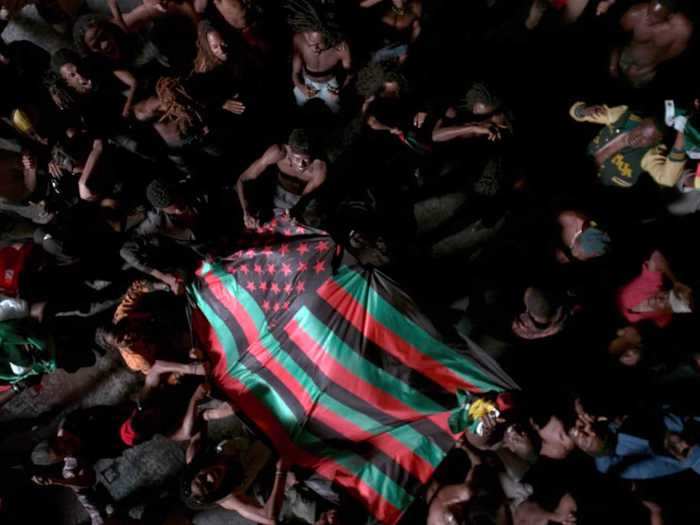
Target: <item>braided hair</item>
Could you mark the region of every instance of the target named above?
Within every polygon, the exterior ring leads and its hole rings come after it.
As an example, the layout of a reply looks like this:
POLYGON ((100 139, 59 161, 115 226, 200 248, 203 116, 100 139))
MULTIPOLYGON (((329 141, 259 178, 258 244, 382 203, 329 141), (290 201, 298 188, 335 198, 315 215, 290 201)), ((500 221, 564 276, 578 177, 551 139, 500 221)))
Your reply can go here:
POLYGON ((406 79, 399 71, 397 65, 391 62, 381 62, 379 63, 371 63, 360 70, 357 77, 356 86, 358 94, 364 97, 368 97, 376 95, 383 91, 385 83, 390 82, 394 82, 398 83, 401 93, 407 91, 408 87, 406 79))
POLYGON ((189 93, 178 77, 162 77, 157 81, 156 88, 156 95, 159 100, 164 113, 159 120, 161 122, 174 122, 178 130, 184 135, 195 129, 200 129, 204 128, 204 120, 201 106, 189 93))
POLYGON ((317 0, 287 0, 285 8, 288 13, 287 22, 294 33, 300 33, 317 32, 321 34, 326 44, 331 47, 338 45, 344 38, 334 10, 328 8, 330 7, 322 4, 317 0))

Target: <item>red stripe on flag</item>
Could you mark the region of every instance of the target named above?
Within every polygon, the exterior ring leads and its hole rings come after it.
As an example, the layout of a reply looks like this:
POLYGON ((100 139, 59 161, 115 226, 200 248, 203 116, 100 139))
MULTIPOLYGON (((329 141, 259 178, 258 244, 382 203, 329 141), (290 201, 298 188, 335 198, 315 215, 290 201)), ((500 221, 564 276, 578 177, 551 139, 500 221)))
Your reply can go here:
MULTIPOLYGON (((399 518, 402 511, 398 509, 385 499, 380 493, 335 462, 328 459, 319 460, 296 446, 288 437, 287 433, 272 413, 241 383, 229 374, 224 352, 214 332, 209 328, 211 334, 209 342, 221 358, 214 371, 219 382, 225 391, 236 398, 236 403, 259 427, 274 443, 280 453, 294 459, 306 468, 314 468, 322 475, 336 481, 350 490, 357 491, 366 503, 375 502, 370 509, 380 521, 391 525, 399 518)), ((210 274, 205 278, 210 291, 232 314, 243 330, 248 340, 252 342, 247 349, 288 387, 304 407, 307 413, 314 407, 314 416, 330 420, 329 424, 341 433, 355 432, 354 425, 322 407, 314 404, 299 382, 285 369, 259 341, 259 333, 251 317, 233 294, 223 293, 224 285, 217 276, 210 274), (260 359, 264 356, 270 358, 264 361, 260 359)))
MULTIPOLYGON (((330 355, 308 334, 301 328, 296 320, 292 320, 285 328, 290 340, 295 343, 322 372, 356 396, 363 400, 371 399, 370 403, 397 419, 408 422, 425 417, 382 390, 349 371, 330 355)), ((413 451, 390 434, 384 433, 378 436, 358 428, 351 437, 354 441, 365 440, 371 440, 374 445, 385 453, 422 482, 427 481, 435 469, 429 463, 419 456, 415 455, 413 451), (415 461, 411 461, 410 457, 415 457, 415 461)))
POLYGON ((368 339, 392 355, 408 367, 418 371, 451 392, 456 392, 459 387, 473 392, 478 390, 475 386, 470 384, 443 364, 422 352, 409 342, 374 318, 361 303, 356 300, 351 294, 330 278, 317 291, 318 295, 323 299, 368 339))

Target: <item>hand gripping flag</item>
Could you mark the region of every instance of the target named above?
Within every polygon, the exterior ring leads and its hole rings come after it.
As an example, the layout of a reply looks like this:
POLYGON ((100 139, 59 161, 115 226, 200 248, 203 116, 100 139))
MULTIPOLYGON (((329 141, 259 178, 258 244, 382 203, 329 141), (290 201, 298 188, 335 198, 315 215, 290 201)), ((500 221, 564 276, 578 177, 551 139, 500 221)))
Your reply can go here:
POLYGON ((516 387, 509 378, 478 349, 457 350, 446 345, 404 292, 379 271, 362 268, 349 254, 342 252, 327 233, 299 225, 280 213, 271 222, 241 242, 243 247, 226 259, 202 264, 190 290, 197 307, 193 314, 193 324, 200 343, 209 348, 214 380, 241 413, 291 462, 313 470, 336 483, 363 503, 372 515, 387 525, 396 523, 465 429, 455 427, 465 409, 463 393, 499 392, 516 387))

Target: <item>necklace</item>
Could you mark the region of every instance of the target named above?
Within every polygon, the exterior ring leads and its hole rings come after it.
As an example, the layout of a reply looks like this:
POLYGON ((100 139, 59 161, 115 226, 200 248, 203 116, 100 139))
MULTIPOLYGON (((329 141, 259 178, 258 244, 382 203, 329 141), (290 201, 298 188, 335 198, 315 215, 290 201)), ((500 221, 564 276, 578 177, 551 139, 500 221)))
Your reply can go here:
POLYGON ((399 16, 404 16, 408 13, 408 9, 404 4, 403 8, 398 6, 392 2, 391 7, 392 12, 399 16))

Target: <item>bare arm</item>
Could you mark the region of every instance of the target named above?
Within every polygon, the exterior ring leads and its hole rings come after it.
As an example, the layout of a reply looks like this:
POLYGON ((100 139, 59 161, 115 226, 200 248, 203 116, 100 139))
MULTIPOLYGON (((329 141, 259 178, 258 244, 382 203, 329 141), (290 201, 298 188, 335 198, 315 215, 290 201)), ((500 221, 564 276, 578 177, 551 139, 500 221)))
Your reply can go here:
POLYGON ((477 124, 471 123, 456 125, 445 126, 442 118, 436 124, 432 133, 432 138, 433 142, 446 142, 458 139, 464 139, 473 138, 479 136, 487 136, 491 139, 495 138, 493 132, 486 127, 477 124))
POLYGON ((245 518, 257 523, 264 525, 275 525, 283 499, 287 474, 287 469, 282 460, 278 460, 276 472, 271 494, 263 507, 256 506, 244 503, 234 495, 231 495, 218 502, 220 506, 226 509, 235 511, 245 518))
POLYGON ((179 429, 168 437, 174 441, 187 441, 193 438, 193 432, 197 419, 197 405, 210 391, 209 387, 205 382, 197 387, 190 400, 181 424, 179 429))
POLYGON ((374 6, 382 2, 384 0, 362 0, 360 3, 360 7, 365 8, 373 7, 374 6))
POLYGON ((256 179, 265 172, 268 167, 273 165, 280 161, 284 156, 284 151, 282 147, 278 145, 274 145, 269 147, 259 159, 252 163, 250 167, 241 174, 236 184, 236 188, 241 207, 245 216, 249 215, 248 203, 245 196, 244 187, 244 183, 256 179))
POLYGON ((103 142, 100 138, 93 141, 92 149, 88 157, 82 172, 78 185, 80 198, 84 200, 91 201, 96 200, 97 196, 90 188, 90 182, 98 162, 103 152, 103 142))
POLYGON ((124 70, 115 70, 114 75, 124 84, 128 87, 127 94, 127 99, 122 110, 122 115, 125 119, 130 115, 133 104, 138 82, 137 80, 131 72, 124 70))
POLYGON ((346 75, 341 89, 345 88, 349 84, 353 77, 352 72, 352 57, 349 45, 347 43, 343 42, 340 47, 340 52, 341 64, 346 75))
POLYGON ((113 17, 113 20, 123 31, 128 32, 129 28, 124 18, 120 8, 117 0, 108 0, 108 6, 113 17))
POLYGON ((294 42, 294 46, 292 61, 292 81, 293 85, 305 93, 306 91, 306 86, 304 82, 302 77, 303 63, 303 56, 296 43, 296 36, 294 42))
POLYGON ((308 194, 312 192, 322 185, 326 181, 327 168, 324 162, 319 162, 319 167, 315 170, 313 178, 307 182, 302 194, 304 195, 308 194))
POLYGON ((144 400, 150 393, 150 392, 160 384, 162 376, 167 373, 177 373, 185 375, 195 375, 204 376, 206 372, 204 365, 198 362, 186 363, 180 363, 167 361, 157 360, 153 365, 147 374, 143 390, 141 396, 144 400))

